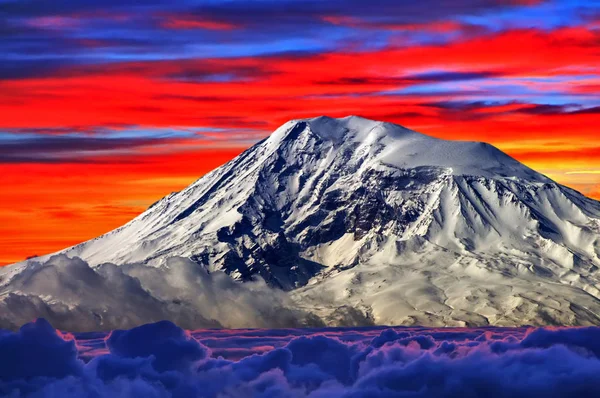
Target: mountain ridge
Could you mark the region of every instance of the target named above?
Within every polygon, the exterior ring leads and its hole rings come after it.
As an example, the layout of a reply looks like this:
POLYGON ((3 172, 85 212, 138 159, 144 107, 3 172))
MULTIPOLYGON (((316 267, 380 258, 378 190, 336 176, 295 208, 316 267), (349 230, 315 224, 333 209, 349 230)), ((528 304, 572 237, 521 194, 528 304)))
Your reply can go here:
POLYGON ((261 277, 270 285, 290 292, 290 297, 325 318, 347 305, 371 316, 376 323, 445 325, 506 324, 549 322, 572 324, 600 323, 600 273, 600 204, 539 174, 487 143, 441 140, 392 124, 352 116, 338 119, 323 117, 288 121, 269 136, 224 165, 207 174, 182 191, 166 196, 127 224, 96 239, 71 247, 60 253, 81 257, 94 267, 106 262, 118 264, 140 263, 161 268, 169 257, 184 256, 209 272, 223 271, 241 282, 261 277))

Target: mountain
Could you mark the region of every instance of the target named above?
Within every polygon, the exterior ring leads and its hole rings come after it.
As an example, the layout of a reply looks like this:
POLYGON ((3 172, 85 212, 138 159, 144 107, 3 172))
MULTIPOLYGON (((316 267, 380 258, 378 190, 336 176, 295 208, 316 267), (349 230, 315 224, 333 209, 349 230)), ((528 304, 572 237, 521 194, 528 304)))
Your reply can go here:
MULTIPOLYGON (((296 305, 325 319, 334 319, 339 308, 348 308, 379 324, 402 324, 441 325, 600 324, 600 203, 549 179, 486 143, 439 140, 396 125, 353 116, 339 119, 323 117, 286 122, 271 135, 226 164, 204 176, 182 191, 166 196, 129 223, 102 236, 62 251, 66 255, 80 257, 94 267, 107 262, 118 264, 140 263, 154 267, 164 267, 168 258, 178 256, 188 258, 208 272, 224 271, 239 282, 262 277, 270 286, 285 290, 296 305)), ((27 265, 21 264, 0 272, 7 282, 27 265)))

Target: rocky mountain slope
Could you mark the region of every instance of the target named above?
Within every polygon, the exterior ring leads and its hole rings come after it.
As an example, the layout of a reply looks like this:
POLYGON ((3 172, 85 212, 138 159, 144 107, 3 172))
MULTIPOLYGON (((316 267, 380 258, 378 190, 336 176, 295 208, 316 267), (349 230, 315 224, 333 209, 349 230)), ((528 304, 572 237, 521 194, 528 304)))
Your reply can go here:
MULTIPOLYGON (((351 309, 360 317, 382 324, 455 325, 600 324, 600 204, 532 170, 487 143, 438 140, 397 125, 353 117, 338 119, 322 117, 287 122, 268 137, 226 164, 199 179, 183 191, 166 196, 129 223, 105 235, 65 250, 64 255, 81 257, 93 267, 108 262, 118 264, 140 263, 153 267, 164 267, 168 258, 182 255, 209 272, 223 271, 241 282, 261 276, 270 286, 287 291, 296 305, 334 323, 339 308, 351 309)), ((0 271, 8 292, 12 275, 18 274, 27 265, 19 264, 0 271)))

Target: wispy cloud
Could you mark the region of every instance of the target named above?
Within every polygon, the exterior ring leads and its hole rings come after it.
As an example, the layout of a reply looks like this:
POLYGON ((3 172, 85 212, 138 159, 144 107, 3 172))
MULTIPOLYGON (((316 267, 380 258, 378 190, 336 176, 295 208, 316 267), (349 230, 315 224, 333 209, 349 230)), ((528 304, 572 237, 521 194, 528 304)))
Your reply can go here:
POLYGON ((576 171, 571 171, 564 173, 568 175, 583 174, 600 174, 600 170, 580 170, 576 171))

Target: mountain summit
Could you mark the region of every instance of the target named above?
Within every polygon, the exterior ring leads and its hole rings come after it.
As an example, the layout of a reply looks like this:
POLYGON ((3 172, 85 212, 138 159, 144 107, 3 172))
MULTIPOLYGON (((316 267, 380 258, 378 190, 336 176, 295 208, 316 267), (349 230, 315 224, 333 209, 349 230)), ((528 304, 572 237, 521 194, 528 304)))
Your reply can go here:
POLYGON ((539 174, 487 143, 439 140, 393 124, 352 116, 338 119, 326 117, 288 121, 269 136, 228 163, 212 171, 182 191, 163 198, 131 222, 100 237, 65 250, 64 254, 80 257, 94 266, 107 262, 118 264, 139 263, 161 268, 169 257, 185 256, 209 272, 221 270, 240 282, 261 276, 271 286, 286 290, 299 306, 326 318, 343 306, 352 308, 379 324, 463 325, 600 324, 600 204, 539 174))

